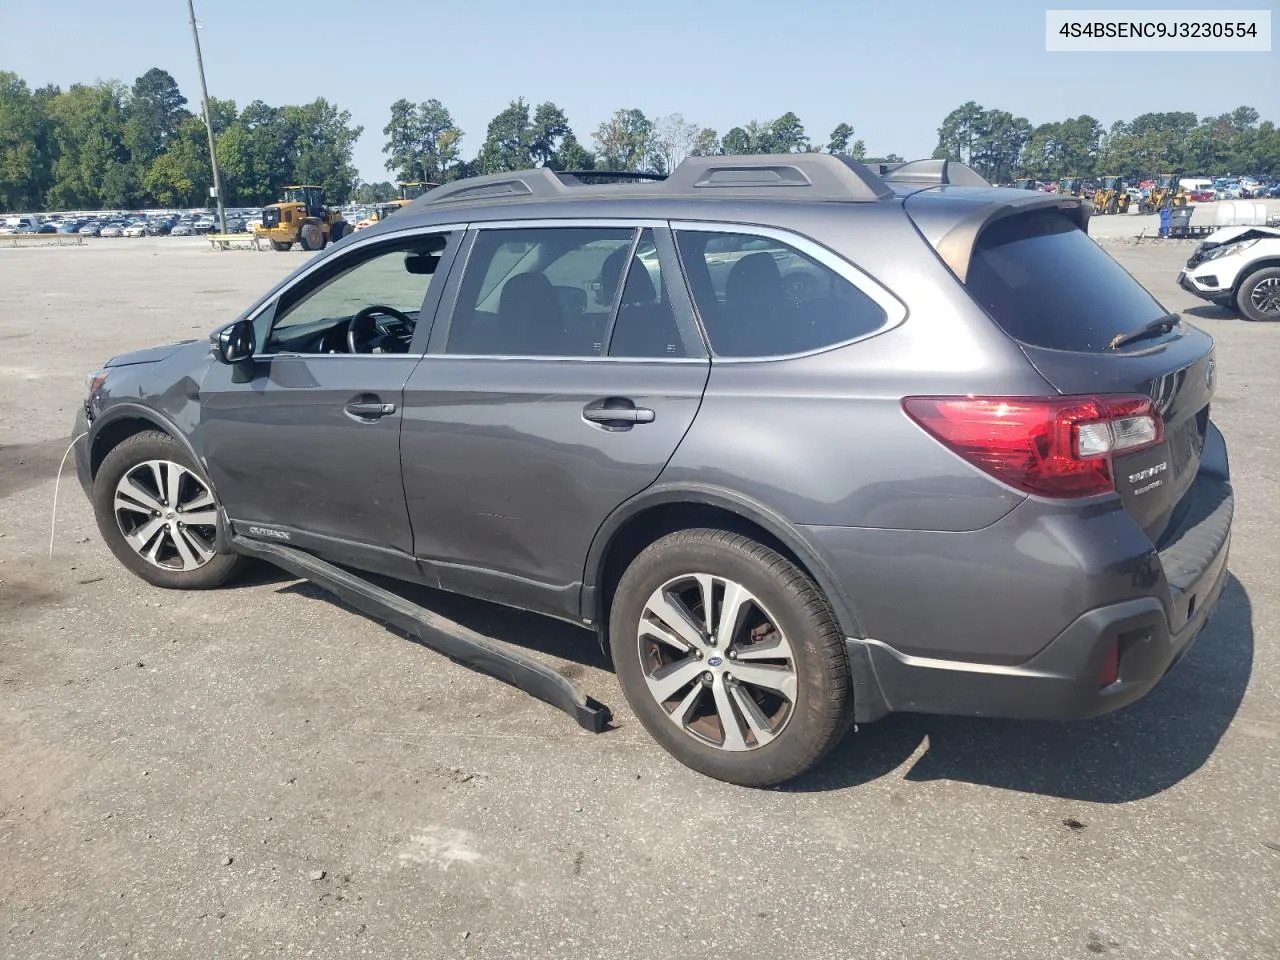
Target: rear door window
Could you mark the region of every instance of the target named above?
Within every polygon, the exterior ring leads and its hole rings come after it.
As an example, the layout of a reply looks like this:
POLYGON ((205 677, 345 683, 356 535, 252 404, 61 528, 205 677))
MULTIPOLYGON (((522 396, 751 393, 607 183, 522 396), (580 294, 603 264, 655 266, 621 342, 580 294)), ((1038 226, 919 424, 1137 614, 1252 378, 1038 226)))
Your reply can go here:
POLYGON ((885 326, 889 317, 883 306, 840 274, 782 240, 745 233, 677 230, 677 245, 692 297, 714 353, 722 357, 773 357, 814 351, 870 334, 885 326))
MULTIPOLYGON (((1031 346, 1078 352, 1107 352, 1114 337, 1135 331, 1168 312, 1152 295, 1069 218, 1057 212, 1040 212, 999 220, 979 235, 970 263, 966 285, 971 295, 1011 338, 1031 346)), ((1131 349, 1144 349, 1161 340, 1155 337, 1136 342, 1131 349)))

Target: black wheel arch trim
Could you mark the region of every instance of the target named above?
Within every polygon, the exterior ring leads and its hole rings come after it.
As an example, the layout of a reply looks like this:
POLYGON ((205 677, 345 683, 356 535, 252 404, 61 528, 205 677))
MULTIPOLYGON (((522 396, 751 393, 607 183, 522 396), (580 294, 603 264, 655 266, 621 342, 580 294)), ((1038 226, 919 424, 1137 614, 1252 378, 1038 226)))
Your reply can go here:
POLYGON ((1230 299, 1234 300, 1247 280, 1254 274, 1263 269, 1280 267, 1280 256, 1269 256, 1250 262, 1238 274, 1233 285, 1230 299))
POLYGON ((814 579, 829 601, 845 636, 859 638, 864 636, 852 604, 826 561, 810 542, 789 522, 763 504, 730 490, 709 484, 677 483, 650 487, 619 505, 602 523, 591 543, 586 560, 580 606, 582 619, 599 627, 607 620, 603 592, 599 589, 609 549, 620 530, 634 517, 651 508, 670 504, 685 503, 716 507, 736 515, 762 528, 794 553, 814 579))
MULTIPOLYGON (((97 472, 94 468, 94 449, 103 428, 117 421, 125 419, 144 420, 179 443, 193 460, 207 476, 208 472, 204 459, 199 456, 190 440, 173 419, 153 407, 132 401, 123 400, 115 402, 95 418, 88 431, 87 441, 89 457, 90 479, 95 481, 97 472)), ((222 522, 218 525, 215 549, 218 553, 230 552, 229 521, 215 490, 212 490, 222 522)), ((105 458, 105 452, 98 462, 105 458)))

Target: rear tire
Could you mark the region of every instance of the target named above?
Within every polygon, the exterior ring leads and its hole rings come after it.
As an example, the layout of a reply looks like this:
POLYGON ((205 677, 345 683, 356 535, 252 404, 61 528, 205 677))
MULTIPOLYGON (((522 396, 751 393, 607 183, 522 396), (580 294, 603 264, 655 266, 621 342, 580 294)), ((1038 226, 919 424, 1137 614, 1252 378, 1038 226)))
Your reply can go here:
POLYGON ((284 242, 273 240, 270 241, 273 250, 280 252, 285 252, 290 250, 293 246, 292 242, 284 242))
POLYGON ((95 478, 92 499, 98 527, 109 548, 127 569, 154 586, 172 589, 209 589, 222 585, 234 574, 242 559, 238 555, 215 552, 219 522, 218 504, 209 481, 182 444, 160 431, 146 431, 126 438, 105 457, 95 478))
POLYGON ((613 599, 609 627, 611 651, 623 692, 645 729, 680 762, 705 775, 744 786, 763 787, 785 782, 807 771, 839 741, 852 722, 852 687, 844 640, 831 607, 814 582, 788 559, 749 537, 720 530, 692 529, 666 535, 640 553, 623 574, 613 599))
POLYGON ((1242 283, 1237 294, 1236 303, 1240 312, 1246 319, 1256 322, 1280 322, 1280 267, 1267 267, 1251 273, 1242 283))

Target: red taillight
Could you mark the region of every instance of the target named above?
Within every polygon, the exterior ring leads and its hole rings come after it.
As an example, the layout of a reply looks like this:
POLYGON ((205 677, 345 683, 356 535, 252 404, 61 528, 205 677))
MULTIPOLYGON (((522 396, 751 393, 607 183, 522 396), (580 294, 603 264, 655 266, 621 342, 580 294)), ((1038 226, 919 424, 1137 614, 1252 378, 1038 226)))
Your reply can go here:
POLYGON ((996 397, 906 397, 902 402, 905 412, 932 435, 969 462, 1006 483, 1025 492, 1050 497, 1083 497, 1114 491, 1112 456, 1132 453, 1163 441, 1163 422, 1150 397, 1126 396, 996 397))
POLYGON ((1116 682, 1119 677, 1119 640, 1114 640, 1109 645, 1104 663, 1098 679, 1099 688, 1104 688, 1116 682))

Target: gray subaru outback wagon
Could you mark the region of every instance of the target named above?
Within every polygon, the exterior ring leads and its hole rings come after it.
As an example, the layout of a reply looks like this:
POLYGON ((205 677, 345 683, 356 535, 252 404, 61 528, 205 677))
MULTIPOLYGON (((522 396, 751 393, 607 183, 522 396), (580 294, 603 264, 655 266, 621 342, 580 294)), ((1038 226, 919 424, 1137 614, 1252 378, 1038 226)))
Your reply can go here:
MULTIPOLYGON (((371 581, 396 577, 557 617, 599 632, 636 718, 678 760, 711 776, 746 785, 776 784, 808 770, 855 724, 899 710, 1020 718, 1087 718, 1127 705, 1153 687, 1204 627, 1224 583, 1233 506, 1225 442, 1208 415, 1215 382, 1212 338, 1168 311, 1087 236, 1089 204, 1067 196, 992 188, 966 166, 928 160, 877 171, 843 157, 817 155, 689 158, 667 177, 611 182, 542 169, 458 181, 433 189, 392 218, 323 250, 209 339, 118 356, 91 375, 77 426, 76 464, 105 540, 124 566, 158 587, 207 589, 225 582, 245 554, 265 556, 400 614, 407 607, 371 581)), ((455 638, 441 649, 555 701, 559 683, 484 641, 455 638)))

